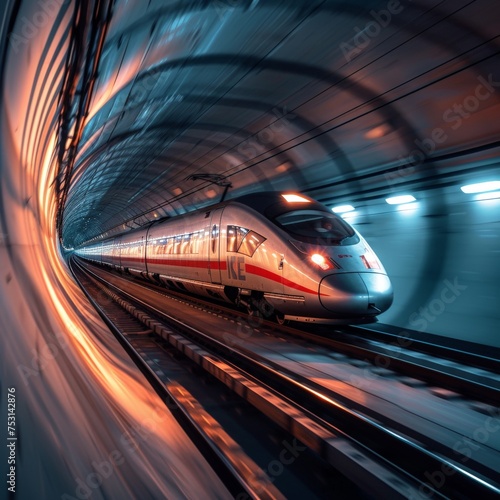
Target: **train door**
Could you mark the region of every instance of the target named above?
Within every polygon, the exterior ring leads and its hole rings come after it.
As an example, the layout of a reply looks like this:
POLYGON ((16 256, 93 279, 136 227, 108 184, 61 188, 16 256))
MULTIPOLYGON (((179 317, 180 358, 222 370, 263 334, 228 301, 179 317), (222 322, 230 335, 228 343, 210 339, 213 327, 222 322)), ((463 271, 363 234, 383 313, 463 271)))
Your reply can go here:
POLYGON ((146 233, 146 237, 144 242, 145 244, 144 256, 145 260, 145 267, 146 273, 149 273, 149 268, 148 261, 150 258, 154 258, 154 255, 152 255, 152 248, 154 244, 151 237, 151 227, 156 223, 154 222, 148 226, 146 233))
POLYGON ((221 283, 220 254, 221 224, 221 218, 223 210, 221 207, 212 211, 210 222, 210 229, 208 251, 208 266, 210 279, 212 283, 221 283))
POLYGON ((146 244, 144 236, 141 236, 140 249, 139 248, 140 254, 140 261, 139 265, 141 270, 145 269, 146 263, 146 244))

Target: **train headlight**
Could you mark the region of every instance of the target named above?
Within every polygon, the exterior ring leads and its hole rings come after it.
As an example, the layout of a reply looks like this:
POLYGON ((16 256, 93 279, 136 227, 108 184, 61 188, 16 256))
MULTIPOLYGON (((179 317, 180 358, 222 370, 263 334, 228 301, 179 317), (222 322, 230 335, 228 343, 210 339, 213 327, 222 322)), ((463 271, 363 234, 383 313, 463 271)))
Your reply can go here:
POLYGON ((315 253, 310 256, 310 260, 315 264, 319 266, 320 268, 324 270, 328 270, 332 268, 333 266, 323 255, 316 253, 315 253))
POLYGON ((380 262, 376 256, 373 252, 367 249, 365 249, 366 254, 362 255, 361 254, 361 259, 363 262, 364 266, 368 269, 381 269, 381 265, 380 262))

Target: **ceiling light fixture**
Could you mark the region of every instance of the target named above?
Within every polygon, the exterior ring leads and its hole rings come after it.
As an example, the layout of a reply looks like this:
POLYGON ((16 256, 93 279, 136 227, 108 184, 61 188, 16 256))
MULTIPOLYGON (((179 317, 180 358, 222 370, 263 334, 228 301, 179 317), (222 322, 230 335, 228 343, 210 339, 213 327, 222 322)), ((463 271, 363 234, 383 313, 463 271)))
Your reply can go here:
POLYGON ((479 194, 474 198, 477 200, 488 200, 500 198, 500 191, 495 191, 491 192, 490 190, 490 192, 486 192, 479 194))
POLYGON ((336 213, 340 214, 354 211, 355 209, 352 205, 346 204, 347 205, 342 205, 333 207, 331 210, 335 213, 336 213))
POLYGON ((383 123, 372 128, 365 133, 365 138, 370 139, 377 139, 383 137, 388 134, 391 130, 391 127, 387 124, 383 123))
POLYGON ((410 195, 399 195, 401 196, 390 197, 385 199, 386 202, 391 205, 397 205, 414 202, 416 199, 414 196, 410 195))
POLYGON ((290 164, 289 162, 285 162, 275 167, 276 172, 281 173, 286 172, 289 168, 290 164))
POLYGON ((461 191, 467 194, 479 193, 496 190, 500 189, 500 180, 490 181, 472 184, 461 186, 461 191))

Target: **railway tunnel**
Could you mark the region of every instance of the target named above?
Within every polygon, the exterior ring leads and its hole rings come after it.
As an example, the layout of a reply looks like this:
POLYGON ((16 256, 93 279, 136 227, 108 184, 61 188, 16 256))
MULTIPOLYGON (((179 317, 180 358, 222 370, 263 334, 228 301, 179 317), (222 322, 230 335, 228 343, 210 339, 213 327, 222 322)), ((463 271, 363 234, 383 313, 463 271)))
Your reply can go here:
MULTIPOLYGON (((488 367, 473 365, 474 378, 489 372, 498 390, 500 243, 500 6, 492 0, 354 0, 191 0, 185 1, 9 0, 1 8, 0 256, 2 411, 9 419, 2 428, 8 446, 1 469, 15 485, 3 484, 4 492, 26 498, 219 498, 236 496, 239 487, 250 498, 305 495, 315 473, 279 459, 282 449, 299 462, 305 440, 293 447, 294 432, 278 437, 275 451, 256 452, 251 464, 263 462, 261 480, 226 479, 229 468, 219 449, 208 453, 170 413, 169 404, 154 391, 77 284, 69 267, 75 250, 233 198, 262 191, 299 192, 323 204, 359 231, 384 265, 394 290, 393 306, 378 316, 375 331, 392 333, 405 347, 409 337, 488 357, 488 367)), ((450 454, 450 464, 466 467, 498 495, 498 484, 488 479, 489 464, 499 458, 498 404, 488 396, 475 403, 477 424, 461 435, 458 421, 447 444, 423 443, 429 451, 444 454, 444 446, 470 450, 467 461, 450 454)), ((427 499, 459 477, 428 466, 413 491, 427 499)), ((441 424, 450 412, 439 404, 457 399, 459 383, 444 382, 432 417, 441 424)), ((382 498, 388 492, 373 465, 361 494, 382 498)), ((316 496, 352 496, 353 475, 337 490, 325 479, 325 487, 311 490, 316 496)), ((381 380, 344 374, 360 390, 368 384, 389 392, 381 380)), ((313 458, 347 475, 356 467, 335 467, 311 445, 313 458)), ((321 334, 335 340, 348 334, 334 328, 321 334)), ((205 318, 206 335, 220 331, 219 325, 205 318)), ((359 400, 350 407, 340 388, 342 406, 361 413, 359 400)), ((395 368, 397 361, 380 363, 379 370, 395 368)), ((229 423, 220 433, 238 434, 229 423)), ((458 404, 474 399, 470 392, 458 404)), ((99 298, 112 302, 103 290, 99 298)))

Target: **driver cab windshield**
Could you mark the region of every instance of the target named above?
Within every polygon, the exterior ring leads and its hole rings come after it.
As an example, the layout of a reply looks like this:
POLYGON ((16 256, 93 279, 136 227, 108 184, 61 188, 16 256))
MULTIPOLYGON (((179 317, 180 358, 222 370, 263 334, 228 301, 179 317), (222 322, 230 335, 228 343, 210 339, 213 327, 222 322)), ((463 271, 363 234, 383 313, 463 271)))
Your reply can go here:
POLYGON ((360 241, 352 227, 341 218, 333 214, 319 210, 296 210, 279 215, 274 219, 278 226, 295 238, 301 241, 309 243, 328 245, 351 245, 360 241))

